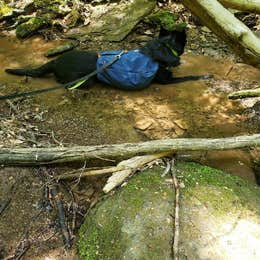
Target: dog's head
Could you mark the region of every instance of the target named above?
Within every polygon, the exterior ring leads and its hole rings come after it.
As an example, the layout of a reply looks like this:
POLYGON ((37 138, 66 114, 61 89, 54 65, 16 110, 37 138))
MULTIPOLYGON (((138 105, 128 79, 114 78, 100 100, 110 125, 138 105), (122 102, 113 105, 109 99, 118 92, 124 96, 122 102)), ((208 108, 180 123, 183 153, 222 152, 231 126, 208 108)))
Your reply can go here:
POLYGON ((159 37, 159 38, 152 40, 145 45, 141 50, 143 53, 149 56, 154 60, 160 63, 160 65, 168 67, 172 66, 176 66, 179 65, 179 60, 180 60, 179 56, 183 54, 187 39, 186 38, 186 34, 185 30, 176 30, 171 32, 161 31, 159 37))

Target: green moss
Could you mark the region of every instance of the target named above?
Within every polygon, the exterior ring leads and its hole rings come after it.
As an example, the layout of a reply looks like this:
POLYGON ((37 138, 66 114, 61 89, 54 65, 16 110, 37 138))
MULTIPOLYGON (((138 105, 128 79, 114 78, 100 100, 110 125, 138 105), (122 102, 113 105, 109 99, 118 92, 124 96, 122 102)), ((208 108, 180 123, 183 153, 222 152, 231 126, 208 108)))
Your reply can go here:
MULTIPOLYGON (((154 167, 132 178, 126 186, 112 196, 97 205, 97 206, 87 217, 80 230, 78 248, 80 256, 86 259, 146 259, 161 259, 157 257, 159 256, 167 260, 167 252, 172 235, 172 223, 165 222, 165 217, 172 213, 172 204, 174 200, 174 193, 171 185, 165 184, 164 180, 161 176, 162 169, 158 167, 154 167), (163 257, 162 252, 166 254, 163 257)), ((201 225, 207 220, 214 221, 221 224, 226 218, 233 219, 249 217, 257 221, 257 213, 259 216, 260 194, 260 190, 237 177, 231 176, 220 171, 212 168, 193 163, 179 163, 177 166, 177 173, 179 181, 183 180, 185 187, 181 189, 181 214, 185 224, 184 229, 188 239, 201 236, 200 229, 194 229, 193 218, 201 225)))
POLYGON ((259 207, 256 205, 260 205, 260 192, 259 188, 244 180, 238 177, 227 174, 219 170, 193 163, 186 163, 184 164, 179 164, 178 166, 179 178, 183 180, 185 185, 184 194, 187 197, 191 198, 198 197, 202 203, 209 203, 218 213, 222 214, 228 212, 231 208, 238 211, 241 207, 245 207, 251 210, 255 211, 259 207))
POLYGON ((82 243, 83 240, 80 241, 78 245, 79 254, 87 260, 94 260, 97 254, 98 250, 98 246, 97 241, 98 241, 97 237, 98 233, 97 230, 94 230, 90 233, 89 237, 85 238, 84 243, 82 243))
POLYGON ((150 22, 159 26, 169 31, 177 30, 181 30, 186 27, 186 25, 185 23, 181 23, 177 24, 176 21, 177 19, 176 15, 169 11, 162 10, 152 15, 148 18, 150 22))
POLYGON ((72 10, 66 18, 66 22, 67 26, 71 28, 76 26, 77 25, 78 25, 81 20, 81 16, 79 12, 75 9, 72 9, 72 10))
POLYGON ((114 200, 110 200, 106 205, 104 209, 103 206, 99 207, 91 213, 82 226, 81 226, 79 234, 78 251, 80 256, 87 260, 102 259, 109 259, 104 256, 109 255, 116 254, 117 250, 120 248, 123 241, 120 238, 120 233, 122 222, 119 217, 122 212, 118 211, 117 210, 117 214, 109 219, 106 219, 106 213, 105 208, 109 208, 113 208, 114 200), (104 252, 103 248, 107 248, 106 252, 104 252), (109 244, 111 246, 106 246, 109 244))
POLYGON ((48 13, 50 12, 55 13, 59 13, 61 12, 59 7, 65 5, 65 0, 43 0, 34 0, 33 5, 35 9, 40 11, 42 13, 48 13))
POLYGON ((7 15, 12 13, 12 8, 5 4, 4 1, 0 1, 0 18, 1 18, 7 15))
MULTIPOLYGON (((162 170, 158 168, 156 170, 152 169, 144 172, 138 176, 136 176, 121 190, 114 196, 108 198, 97 206, 89 215, 81 227, 79 235, 78 249, 80 256, 86 259, 113 259, 123 254, 129 246, 129 236, 132 235, 128 233, 135 221, 139 222, 140 218, 139 214, 144 208, 149 211, 150 207, 145 206, 146 203, 153 203, 153 205, 158 205, 165 195, 166 192, 172 196, 173 192, 172 189, 166 185, 161 186, 163 178, 157 173, 162 170), (155 192, 157 196, 153 196, 155 192)), ((141 226, 145 231, 143 232, 150 232, 151 226, 148 220, 141 226)), ((156 245, 159 240, 163 240, 165 239, 159 236, 155 236, 148 241, 156 245)), ((160 248, 157 249, 160 253, 160 248)))
POLYGON ((20 38, 25 38, 33 34, 38 30, 44 27, 49 24, 48 20, 44 17, 34 17, 28 20, 28 21, 17 26, 16 31, 16 36, 20 38))

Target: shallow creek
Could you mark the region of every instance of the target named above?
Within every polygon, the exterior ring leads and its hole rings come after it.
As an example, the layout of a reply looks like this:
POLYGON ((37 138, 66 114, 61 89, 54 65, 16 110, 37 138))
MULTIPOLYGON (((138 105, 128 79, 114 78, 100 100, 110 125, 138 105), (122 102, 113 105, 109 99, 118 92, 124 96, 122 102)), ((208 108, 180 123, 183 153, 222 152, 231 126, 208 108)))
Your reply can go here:
MULTIPOLYGON (((145 90, 136 92, 128 92, 114 89, 98 84, 87 90, 79 90, 72 93, 65 90, 60 90, 35 96, 29 100, 38 104, 41 110, 46 111, 44 114, 45 120, 39 127, 53 130, 56 138, 66 145, 87 145, 111 143, 134 142, 163 138, 188 137, 224 137, 249 134, 240 115, 243 109, 238 101, 231 101, 227 99, 227 93, 216 91, 210 81, 193 81, 179 84, 163 86, 154 84, 145 90)), ((43 55, 48 49, 60 44, 60 42, 45 42, 39 38, 34 38, 21 42, 15 39, 0 38, 0 70, 1 94, 10 93, 19 89, 25 91, 52 86, 57 84, 52 76, 40 79, 34 79, 9 75, 4 72, 5 68, 36 66, 49 60, 43 55)), ((196 56, 188 53, 183 57, 181 65, 173 71, 178 76, 186 75, 213 74, 215 79, 221 82, 226 80, 233 81, 253 80, 260 81, 260 74, 258 70, 250 66, 232 63, 224 60, 217 60, 204 56, 196 56)), ((208 165, 224 170, 229 173, 240 176, 254 182, 255 178, 251 165, 251 160, 249 154, 246 150, 234 150, 222 152, 203 152, 192 154, 194 158, 208 165)), ((184 156, 190 156, 189 152, 184 156)))

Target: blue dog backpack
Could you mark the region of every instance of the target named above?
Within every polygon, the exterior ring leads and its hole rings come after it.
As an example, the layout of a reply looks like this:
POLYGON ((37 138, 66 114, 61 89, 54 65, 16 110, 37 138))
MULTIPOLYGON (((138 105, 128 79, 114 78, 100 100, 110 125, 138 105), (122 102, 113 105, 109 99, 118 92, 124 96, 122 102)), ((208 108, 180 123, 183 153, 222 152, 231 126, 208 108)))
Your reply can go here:
POLYGON ((159 67, 159 63, 155 62, 149 57, 145 55, 139 50, 135 50, 125 51, 116 50, 114 51, 105 51, 100 53, 100 56, 97 61, 97 76, 99 80, 110 85, 112 85, 122 89, 135 90, 144 88, 148 86, 154 78, 159 67), (119 54, 118 60, 113 62, 116 58, 119 54), (112 64, 107 67, 105 66, 108 64, 112 62, 112 64))

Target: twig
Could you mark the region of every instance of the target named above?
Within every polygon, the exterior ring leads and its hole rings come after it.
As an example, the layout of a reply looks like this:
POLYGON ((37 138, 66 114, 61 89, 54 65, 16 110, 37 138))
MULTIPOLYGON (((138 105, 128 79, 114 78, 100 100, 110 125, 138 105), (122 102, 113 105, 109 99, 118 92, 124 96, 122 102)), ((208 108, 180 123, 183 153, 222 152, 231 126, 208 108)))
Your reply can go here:
POLYGON ((240 99, 254 97, 260 97, 260 88, 256 88, 254 89, 250 89, 237 91, 229 94, 228 97, 230 99, 240 99))
POLYGON ((104 192, 107 193, 114 189, 116 187, 120 185, 132 174, 133 174, 142 167, 160 158, 172 155, 172 152, 166 152, 162 153, 152 154, 150 155, 136 156, 127 160, 125 160, 119 163, 116 167, 117 169, 109 179, 108 179, 106 184, 103 189, 104 192), (119 168, 123 167, 123 169, 119 168))
POLYGON ((124 169, 126 167, 124 167, 112 166, 114 167, 102 168, 103 169, 89 170, 87 168, 85 172, 83 169, 73 171, 73 173, 69 173, 61 175, 55 177, 53 178, 57 180, 70 179, 75 179, 84 177, 97 176, 103 175, 110 174, 116 171, 124 169))
POLYGON ((3 202, 0 204, 0 216, 8 206, 10 204, 11 200, 10 196, 9 198, 8 198, 3 202))
MULTIPOLYGON (((8 104, 13 111, 18 114, 19 112, 16 106, 8 99, 7 98, 6 103, 8 103, 8 104)), ((1 95, 3 95, 1 91, 0 94, 1 95)))
POLYGON ((72 237, 74 237, 74 236, 73 232, 75 231, 76 223, 76 218, 78 205, 77 204, 75 201, 75 197, 73 192, 69 185, 65 182, 63 180, 62 184, 70 195, 71 199, 71 206, 69 206, 69 212, 71 207, 72 213, 72 217, 70 233, 72 234, 72 237))
POLYGON ((231 65, 225 75, 225 77, 228 77, 231 72, 232 71, 234 66, 232 64, 232 67, 231 65))
POLYGON ((164 161, 166 165, 166 167, 163 173, 162 172, 162 177, 164 177, 169 173, 171 172, 171 164, 167 158, 165 161, 164 159, 164 161))
POLYGON ((129 143, 109 145, 88 146, 62 147, 38 148, 0 148, 0 165, 37 165, 61 163, 65 163, 78 161, 87 161, 92 159, 111 158, 109 159, 122 158, 128 158, 139 155, 152 154, 166 152, 187 151, 210 150, 225 150, 260 146, 260 133, 247 136, 240 136, 225 138, 182 138, 172 139, 154 140, 141 143, 129 143))
POLYGON ((14 192, 14 188, 15 184, 16 183, 12 184, 8 191, 7 198, 7 199, 0 204, 0 216, 8 206, 10 203, 12 199, 12 196, 14 192))
POLYGON ((174 220, 174 232, 173 249, 172 247, 173 251, 174 260, 178 260, 179 258, 179 252, 178 254, 179 248, 178 246, 179 242, 179 228, 180 230, 179 221, 179 202, 180 192, 180 188, 176 175, 175 163, 175 159, 173 157, 171 164, 171 170, 172 178, 175 190, 175 201, 174 220))
POLYGON ((54 183, 50 185, 50 191, 55 202, 58 212, 59 219, 61 231, 62 231, 63 240, 64 242, 65 248, 70 248, 71 246, 71 238, 69 232, 66 218, 65 213, 64 207, 58 191, 58 185, 55 183, 54 183))
POLYGON ((63 143, 57 140, 54 134, 54 131, 51 131, 51 136, 54 142, 60 146, 63 146, 63 143))
POLYGON ((21 259, 21 258, 30 248, 32 244, 31 245, 31 241, 29 238, 30 229, 32 224, 42 213, 42 211, 41 211, 34 216, 33 216, 30 222, 26 227, 25 231, 22 236, 13 253, 4 258, 4 260, 16 260, 21 259))

